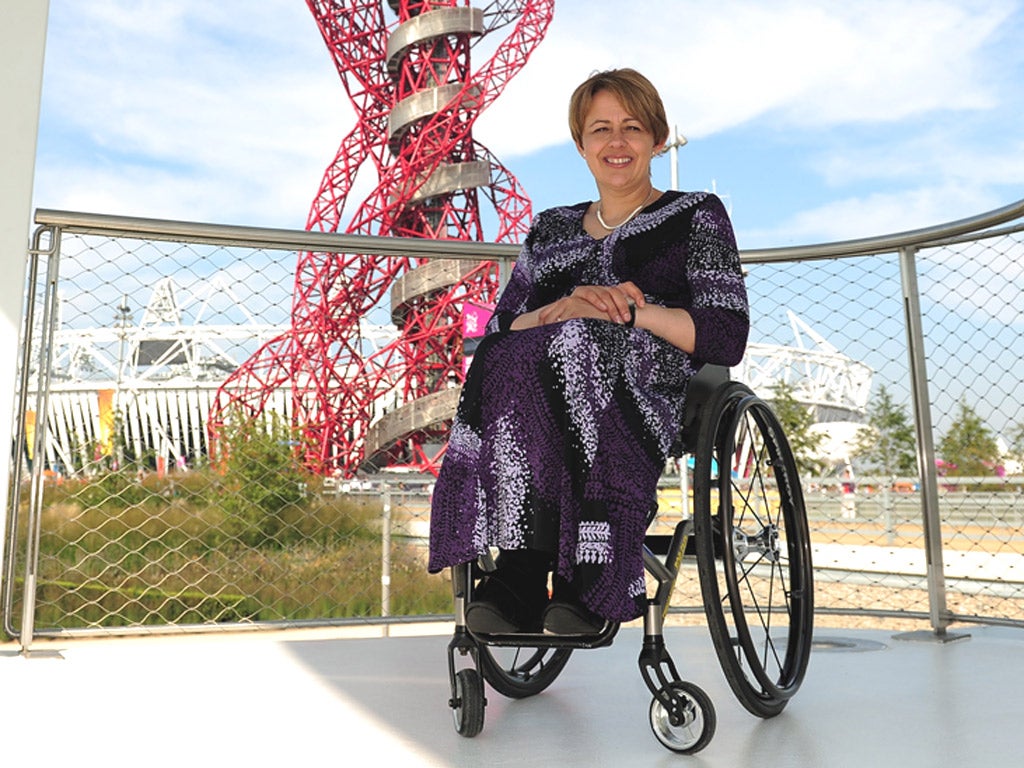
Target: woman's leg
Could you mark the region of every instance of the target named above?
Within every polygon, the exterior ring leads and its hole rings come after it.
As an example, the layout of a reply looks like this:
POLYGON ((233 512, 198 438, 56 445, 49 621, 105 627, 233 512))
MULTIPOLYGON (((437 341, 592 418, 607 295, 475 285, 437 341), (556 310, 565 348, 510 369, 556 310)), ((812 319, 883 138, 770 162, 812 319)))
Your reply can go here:
POLYGON ((475 591, 466 611, 467 626, 475 632, 494 634, 541 631, 541 615, 548 602, 548 573, 551 567, 552 556, 533 550, 502 550, 496 560, 496 569, 485 576, 475 591))

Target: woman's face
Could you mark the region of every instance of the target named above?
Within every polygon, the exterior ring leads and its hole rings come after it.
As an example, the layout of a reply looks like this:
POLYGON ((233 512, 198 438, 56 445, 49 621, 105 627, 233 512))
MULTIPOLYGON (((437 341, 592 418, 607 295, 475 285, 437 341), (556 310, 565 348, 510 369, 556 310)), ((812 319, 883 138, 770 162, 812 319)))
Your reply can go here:
POLYGON ((618 99, 609 91, 600 91, 593 96, 590 108, 583 122, 582 140, 579 148, 584 157, 600 191, 617 191, 626 193, 650 187, 649 169, 651 160, 656 148, 653 135, 639 120, 628 113, 618 99))

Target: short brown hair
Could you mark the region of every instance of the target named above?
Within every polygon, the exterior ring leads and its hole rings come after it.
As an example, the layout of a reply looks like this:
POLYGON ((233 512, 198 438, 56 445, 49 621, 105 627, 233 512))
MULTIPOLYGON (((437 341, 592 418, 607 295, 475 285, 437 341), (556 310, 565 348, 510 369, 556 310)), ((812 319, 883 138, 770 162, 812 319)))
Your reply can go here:
POLYGON ((570 100, 569 109, 569 126, 572 137, 577 146, 582 145, 583 124, 594 97, 598 92, 607 91, 614 95, 628 112, 653 134, 656 146, 668 140, 669 130, 664 105, 656 88, 646 77, 633 69, 623 68, 595 73, 576 88, 570 100))

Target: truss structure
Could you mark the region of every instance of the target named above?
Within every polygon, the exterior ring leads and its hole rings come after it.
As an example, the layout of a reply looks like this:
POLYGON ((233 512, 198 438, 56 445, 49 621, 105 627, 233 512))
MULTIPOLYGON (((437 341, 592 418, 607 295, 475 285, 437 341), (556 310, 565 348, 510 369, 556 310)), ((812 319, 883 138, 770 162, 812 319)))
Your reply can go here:
MULTIPOLYGON (((306 229, 338 232, 359 171, 375 176, 369 196, 353 210, 345 232, 381 236, 485 241, 480 206, 486 202, 497 214, 497 231, 487 241, 518 243, 529 229, 531 205, 512 174, 471 133, 477 117, 497 98, 543 38, 552 17, 554 0, 497 0, 480 9, 459 0, 388 0, 397 18, 388 22, 382 0, 307 0, 357 116, 357 125, 344 137, 312 203, 306 229), (500 30, 508 31, 480 67, 471 66, 471 53, 481 41, 500 30)), ((290 330, 267 343, 225 381, 218 392, 209 427, 214 438, 231 418, 257 418, 281 389, 291 388, 292 421, 300 431, 304 464, 314 472, 353 474, 361 468, 402 465, 433 471, 454 409, 463 366, 461 311, 464 302, 494 303, 498 283, 495 265, 348 254, 303 253, 297 263, 290 330), (390 291, 390 315, 400 336, 377 353, 367 349, 360 320, 384 305, 390 291), (384 418, 384 402, 392 406, 384 418)))
POLYGON ((811 409, 816 423, 845 421, 861 422, 865 414, 870 394, 873 372, 870 367, 845 355, 790 310, 786 310, 795 343, 791 346, 750 343, 741 365, 733 371, 733 377, 742 381, 766 398, 770 398, 776 386, 781 382, 792 388, 794 398, 811 409))
MULTIPOLYGON (((59 327, 55 334, 47 418, 46 466, 62 473, 82 470, 98 459, 94 448, 104 441, 104 423, 115 414, 120 421, 119 446, 127 459, 154 456, 166 466, 191 466, 209 456, 208 427, 220 405, 217 399, 226 373, 237 371, 246 357, 289 332, 292 326, 260 323, 232 292, 230 278, 215 276, 191 289, 179 286, 169 277, 156 283, 138 323, 126 312, 110 327, 79 328, 59 327), (231 305, 233 318, 225 317, 224 305, 231 305)), ((871 369, 841 352, 790 311, 790 322, 795 338, 792 346, 751 343, 741 364, 731 372, 734 379, 745 382, 765 398, 781 380, 793 388, 795 398, 814 410, 816 423, 831 430, 863 420, 873 375, 871 369)), ((410 423, 421 423, 436 417, 428 411, 437 405, 430 397, 414 400, 412 408, 399 402, 397 389, 376 402, 384 414, 371 425, 367 435, 404 433, 410 423)), ((358 333, 370 359, 380 357, 398 341, 398 332, 393 325, 371 325, 363 319, 358 333)), ((264 399, 262 416, 278 415, 293 420, 295 388, 288 382, 264 399)), ((435 278, 443 285, 450 275, 435 278)))

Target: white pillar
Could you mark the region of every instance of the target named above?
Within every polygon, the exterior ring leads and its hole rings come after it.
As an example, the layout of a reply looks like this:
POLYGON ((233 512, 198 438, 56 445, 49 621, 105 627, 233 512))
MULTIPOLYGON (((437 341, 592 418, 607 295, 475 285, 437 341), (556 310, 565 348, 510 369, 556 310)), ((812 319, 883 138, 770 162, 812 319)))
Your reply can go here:
MULTIPOLYGON (((26 256, 32 225, 32 196, 49 0, 21 0, 17 2, 4 2, 3 21, 0 25, 0 181, 0 270, 4 276, 0 283, 0 362, 0 418, 0 497, 4 502, 4 510, 0 517, 0 542, 5 538, 11 461, 14 401, 17 373, 15 366, 23 305, 23 292, 26 275, 26 256)), ((4 567, 4 551, 0 546, 0 574, 4 567)))

